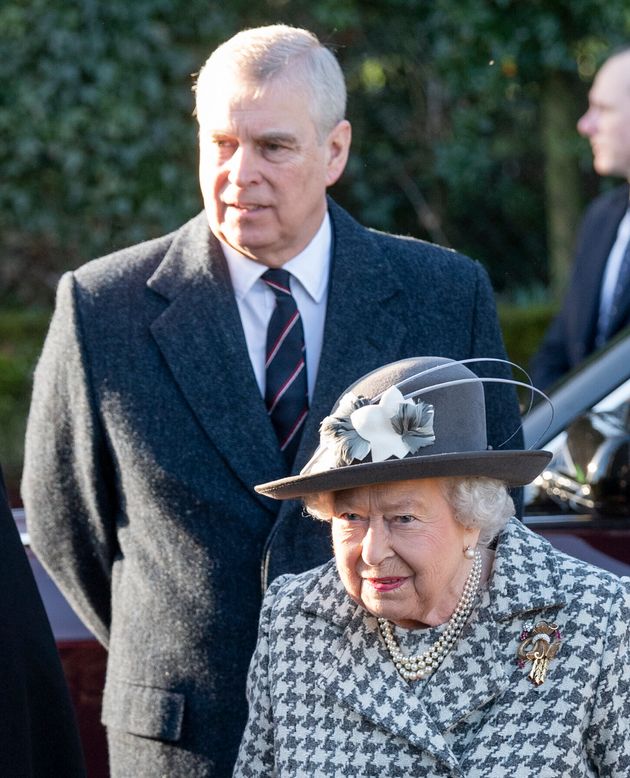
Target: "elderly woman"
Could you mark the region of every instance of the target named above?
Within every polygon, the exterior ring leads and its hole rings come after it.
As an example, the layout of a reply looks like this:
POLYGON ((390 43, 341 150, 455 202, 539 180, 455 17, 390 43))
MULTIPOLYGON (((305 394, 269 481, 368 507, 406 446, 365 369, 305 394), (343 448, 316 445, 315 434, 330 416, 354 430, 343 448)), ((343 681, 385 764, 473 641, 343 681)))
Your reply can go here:
POLYGON ((630 590, 627 581, 563 555, 512 517, 513 507, 506 487, 529 483, 548 462, 548 452, 489 450, 486 445, 483 383, 462 364, 439 358, 420 358, 391 364, 359 380, 321 425, 321 447, 300 475, 260 486, 258 491, 278 499, 302 497, 308 510, 319 519, 331 522, 335 560, 299 576, 283 576, 274 581, 265 598, 248 685, 250 712, 235 771, 235 776, 438 776, 522 778, 601 776, 630 776, 630 682, 629 659, 630 590))

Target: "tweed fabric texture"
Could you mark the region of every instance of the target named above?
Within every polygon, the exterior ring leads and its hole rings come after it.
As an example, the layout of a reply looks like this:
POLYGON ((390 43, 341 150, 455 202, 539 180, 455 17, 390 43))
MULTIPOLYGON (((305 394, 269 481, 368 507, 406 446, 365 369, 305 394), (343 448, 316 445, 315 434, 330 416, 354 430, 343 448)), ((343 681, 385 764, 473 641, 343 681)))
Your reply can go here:
POLYGON ((264 599, 258 643, 248 679, 249 717, 234 775, 240 778, 255 776, 430 776, 538 778, 625 777, 630 776, 630 683, 629 662, 630 583, 561 554, 513 519, 500 538, 489 583, 474 614, 451 653, 428 681, 409 684, 400 678, 379 635, 376 619, 352 602, 343 590, 333 562, 297 577, 285 576, 275 581, 264 599), (530 667, 519 667, 515 660, 522 628, 543 618, 558 623, 563 643, 543 685, 536 687, 526 678, 530 667))
MULTIPOLYGON (((56 308, 36 374, 26 444, 23 495, 33 547, 74 608, 109 651, 103 715, 108 731, 112 776, 214 778, 231 775, 247 713, 245 690, 247 670, 255 645, 262 591, 278 574, 302 572, 331 558, 328 525, 303 519, 299 502, 278 503, 255 493, 252 486, 289 474, 253 372, 225 260, 203 212, 174 233, 94 261, 63 277, 58 288, 56 308)), ((341 392, 359 376, 390 361, 420 353, 451 357, 505 356, 487 274, 479 264, 428 243, 367 231, 330 200, 329 207, 334 240, 324 338, 316 385, 294 466, 298 472, 317 445, 318 425, 341 392)), ((518 409, 512 389, 500 390, 489 400, 489 442, 496 447, 518 427, 518 409)))

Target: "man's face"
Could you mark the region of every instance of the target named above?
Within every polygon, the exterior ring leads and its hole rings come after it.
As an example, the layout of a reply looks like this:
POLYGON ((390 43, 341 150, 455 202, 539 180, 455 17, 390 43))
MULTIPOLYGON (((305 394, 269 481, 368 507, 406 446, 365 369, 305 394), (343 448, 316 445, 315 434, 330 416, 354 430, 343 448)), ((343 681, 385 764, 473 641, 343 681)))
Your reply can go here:
POLYGON ((606 62, 597 74, 589 95, 589 108, 577 123, 578 131, 590 140, 593 154, 593 166, 599 175, 615 175, 630 179, 630 54, 624 53, 614 57, 606 62))
POLYGON ((270 267, 279 267, 303 250, 318 230, 326 211, 326 189, 338 179, 345 167, 350 141, 350 125, 343 120, 323 139, 318 138, 305 90, 286 78, 271 82, 257 96, 254 89, 233 80, 208 98, 198 111, 200 130, 200 184, 210 228, 215 235, 243 254, 270 267))

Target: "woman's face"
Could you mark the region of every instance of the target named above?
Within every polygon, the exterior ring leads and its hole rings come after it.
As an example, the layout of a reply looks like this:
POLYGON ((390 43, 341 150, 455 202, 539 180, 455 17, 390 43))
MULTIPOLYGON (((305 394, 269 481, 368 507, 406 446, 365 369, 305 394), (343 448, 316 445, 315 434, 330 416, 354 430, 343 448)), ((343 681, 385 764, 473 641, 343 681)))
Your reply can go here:
POLYGON ((333 496, 332 534, 337 569, 349 596, 373 615, 385 618, 405 627, 441 624, 449 619, 460 597, 473 562, 462 554, 467 545, 475 546, 479 535, 478 530, 464 528, 455 518, 441 488, 442 479, 423 479, 369 486, 337 492, 333 496))

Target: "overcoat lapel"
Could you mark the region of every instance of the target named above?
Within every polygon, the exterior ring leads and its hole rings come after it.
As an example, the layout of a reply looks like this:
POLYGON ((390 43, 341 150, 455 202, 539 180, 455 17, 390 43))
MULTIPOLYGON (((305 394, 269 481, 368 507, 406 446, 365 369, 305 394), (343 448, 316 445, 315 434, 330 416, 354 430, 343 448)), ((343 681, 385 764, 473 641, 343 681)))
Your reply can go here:
POLYGON ((501 694, 508 684, 509 680, 501 650, 497 643, 495 626, 487 605, 487 598, 483 598, 473 619, 465 628, 456 645, 456 649, 446 656, 438 671, 424 689, 422 698, 430 717, 440 732, 445 732, 501 694))
MULTIPOLYGON (((253 373, 226 263, 218 243, 210 233, 204 212, 182 227, 147 286, 164 297, 169 304, 151 326, 151 331, 177 384, 208 437, 247 487, 285 475, 286 467, 253 373)), ((267 498, 257 496, 270 511, 276 508, 267 498)))
POLYGON ((547 551, 548 543, 523 527, 521 523, 512 519, 501 537, 496 553, 489 588, 483 592, 478 608, 457 642, 456 649, 447 655, 438 672, 427 686, 423 699, 431 717, 441 731, 446 731, 502 693, 510 684, 515 665, 522 620, 541 612, 562 607, 565 599, 556 593, 561 591, 559 576, 552 558, 547 551))
MULTIPOLYGON (((614 241, 619 223, 622 219, 628 207, 628 187, 626 186, 621 188, 611 207, 609 219, 614 219, 614 226, 615 232, 613 236, 614 241)), ((616 333, 619 329, 627 323, 630 316, 630 295, 625 294, 615 317, 611 323, 610 328, 612 333, 616 333)))
POLYGON ((429 752, 437 760, 446 764, 459 776, 457 760, 412 686, 402 680, 391 661, 379 636, 376 620, 348 598, 338 578, 335 566, 331 563, 316 588, 304 598, 303 609, 333 622, 343 629, 341 643, 343 649, 334 664, 320 663, 313 669, 317 675, 315 682, 327 695, 371 722, 377 727, 407 740, 420 749, 429 752), (333 590, 332 598, 322 599, 318 592, 333 590))
MULTIPOLYGON (((582 331, 582 336, 577 340, 584 343, 587 351, 591 350, 596 335, 602 283, 608 257, 615 241, 619 224, 628 205, 628 187, 621 187, 615 194, 596 229, 591 230, 584 240, 582 251, 585 255, 585 261, 581 263, 582 274, 579 280, 578 292, 582 289, 582 299, 575 299, 576 324, 582 331)), ((630 299, 628 305, 618 312, 618 322, 626 317, 630 308, 630 299)))
MULTIPOLYGON (((292 471, 298 473, 314 453, 319 441, 319 426, 323 418, 329 414, 340 393, 352 383, 368 372, 396 359, 406 332, 402 317, 395 317, 385 310, 384 303, 397 295, 404 281, 396 276, 387 257, 380 251, 368 230, 361 226, 329 198, 328 204, 333 236, 333 251, 323 343, 316 383, 310 409, 292 471)), ((283 501, 275 525, 295 521, 295 501, 283 501)))
POLYGON ((348 624, 344 636, 345 649, 338 659, 337 664, 327 668, 317 684, 330 696, 370 721, 377 727, 405 739, 418 748, 432 755, 435 760, 445 763, 457 775, 458 762, 446 741, 439 727, 412 686, 400 678, 381 641, 374 633, 378 631, 376 620, 372 617, 365 618, 359 608, 348 624))
POLYGON ((394 274, 389 260, 378 248, 369 231, 361 226, 329 199, 329 206, 333 235, 333 253, 322 352, 311 407, 293 471, 299 471, 312 454, 318 442, 318 429, 322 419, 329 413, 340 392, 367 372, 395 359, 406 331, 401 317, 395 317, 384 309, 383 303, 401 291, 403 281, 394 274))
MULTIPOLYGON (((253 374, 225 260, 208 227, 205 213, 201 213, 181 229, 147 286, 168 300, 168 305, 152 326, 152 333, 174 377, 206 433, 247 487, 287 475, 287 469, 253 374), (242 424, 233 424, 235 407, 242 413, 242 424)), ((311 407, 293 469, 297 473, 313 453, 318 441, 318 428, 342 390, 364 374, 396 358, 407 330, 400 319, 385 310, 384 303, 399 293, 405 281, 396 276, 387 257, 379 249, 369 232, 329 199, 334 243, 322 353, 311 407)), ((290 502, 280 506, 259 495, 259 500, 271 510, 280 509, 279 518, 292 511, 290 502)))

